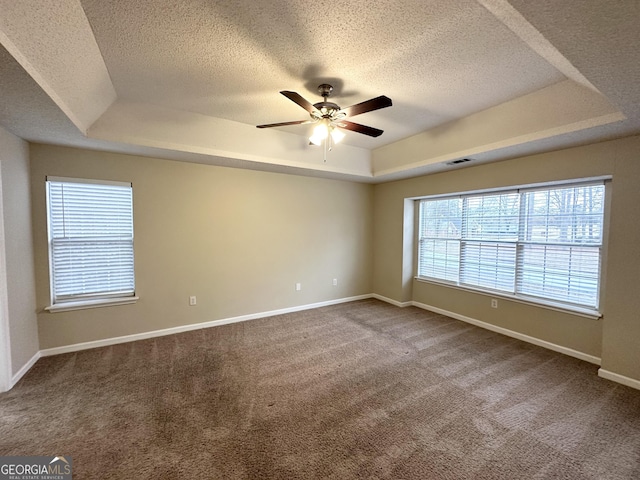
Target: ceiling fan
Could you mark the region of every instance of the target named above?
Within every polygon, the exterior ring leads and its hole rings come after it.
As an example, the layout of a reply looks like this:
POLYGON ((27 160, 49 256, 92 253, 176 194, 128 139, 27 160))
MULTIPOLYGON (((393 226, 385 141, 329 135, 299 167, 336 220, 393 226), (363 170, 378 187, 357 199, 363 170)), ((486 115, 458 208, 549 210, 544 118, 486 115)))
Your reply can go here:
POLYGON ((335 144, 345 135, 334 128, 349 130, 376 138, 382 134, 383 130, 352 122, 344 119, 386 107, 392 106, 392 100, 384 95, 359 103, 343 109, 337 104, 327 101, 334 88, 328 84, 322 84, 317 87, 319 94, 323 97, 323 101, 312 104, 295 91, 281 91, 280 93, 303 108, 309 113, 311 118, 307 120, 293 121, 262 125, 258 125, 257 128, 267 128, 292 125, 319 123, 310 139, 311 143, 318 145, 330 134, 335 144))

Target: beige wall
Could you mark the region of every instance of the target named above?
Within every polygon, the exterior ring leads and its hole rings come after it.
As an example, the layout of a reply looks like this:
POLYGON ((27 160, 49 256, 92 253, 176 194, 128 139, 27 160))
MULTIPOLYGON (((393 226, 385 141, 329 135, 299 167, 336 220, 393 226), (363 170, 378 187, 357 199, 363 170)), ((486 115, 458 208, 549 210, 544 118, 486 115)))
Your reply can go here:
POLYGON ((636 206, 640 204, 640 136, 502 162, 464 168, 451 172, 377 185, 374 191, 374 292, 397 301, 415 301, 470 317, 587 354, 602 358, 602 368, 634 379, 640 379, 640 302, 638 282, 640 258, 637 247, 640 243, 640 226, 636 206), (499 309, 491 309, 488 296, 406 279, 406 265, 413 257, 403 224, 407 197, 412 197, 586 177, 612 174, 609 250, 604 267, 606 274, 602 308, 605 317, 598 321, 500 299, 499 309))
POLYGON ((8 316, 11 347, 11 374, 14 375, 32 359, 39 349, 35 307, 34 268, 31 217, 31 205, 29 175, 29 148, 26 142, 0 128, 0 164, 1 172, 2 212, 4 227, 4 254, 6 269, 6 312, 8 316))
POLYGON ((612 191, 612 207, 608 256, 606 294, 606 314, 603 332, 602 363, 603 369, 625 376, 640 380, 640 215, 640 137, 631 138, 611 143, 611 156, 615 158, 614 187, 612 191))
POLYGON ((640 381, 640 298, 638 287, 640 229, 635 206, 640 204, 640 161, 640 136, 373 186, 353 183, 217 167, 32 144, 31 170, 38 320, 41 349, 291 307, 374 292, 400 302, 414 301, 451 311, 600 358, 603 369, 640 381), (488 296, 412 280, 413 240, 411 197, 595 176, 612 175, 609 229, 601 320, 594 320, 501 299, 499 309, 491 309, 488 296), (49 303, 44 186, 45 175, 67 176, 132 181, 134 185, 135 245, 138 304, 52 314, 41 311, 49 303), (188 295, 198 295, 198 306, 188 307, 188 295), (294 282, 302 282, 303 290, 295 293, 294 282), (331 278, 339 278, 339 287, 331 287, 331 278))
POLYGON ((42 349, 269 311, 371 293, 373 186, 347 182, 219 167, 43 145, 31 145, 31 162, 38 321, 42 349), (57 313, 42 312, 49 302, 45 193, 46 175, 129 181, 134 185, 134 211, 136 292, 140 299, 137 304, 57 313), (189 295, 197 295, 197 306, 188 306, 189 295), (302 291, 295 292, 295 282, 302 283, 302 291), (338 278, 338 286, 332 286, 332 278, 338 278))

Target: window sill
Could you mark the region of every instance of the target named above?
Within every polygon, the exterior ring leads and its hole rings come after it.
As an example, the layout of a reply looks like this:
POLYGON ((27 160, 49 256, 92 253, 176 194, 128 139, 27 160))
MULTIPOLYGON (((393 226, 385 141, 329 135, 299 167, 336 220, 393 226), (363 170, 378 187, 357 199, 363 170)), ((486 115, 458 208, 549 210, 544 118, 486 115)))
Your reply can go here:
POLYGON ((574 307, 550 301, 540 300, 541 299, 530 300, 527 298, 514 296, 499 292, 494 292, 477 288, 465 287, 446 282, 441 282, 416 276, 414 279, 419 282, 430 283, 437 285, 453 288, 459 290, 480 294, 496 298, 500 298, 511 301, 528 305, 580 316, 594 320, 599 320, 602 316, 601 312, 587 308, 574 307))
POLYGON ((67 311, 87 309, 104 307, 121 305, 134 304, 139 300, 139 297, 135 296, 133 297, 120 297, 104 299, 67 302, 48 306, 43 310, 53 313, 63 312, 67 311))

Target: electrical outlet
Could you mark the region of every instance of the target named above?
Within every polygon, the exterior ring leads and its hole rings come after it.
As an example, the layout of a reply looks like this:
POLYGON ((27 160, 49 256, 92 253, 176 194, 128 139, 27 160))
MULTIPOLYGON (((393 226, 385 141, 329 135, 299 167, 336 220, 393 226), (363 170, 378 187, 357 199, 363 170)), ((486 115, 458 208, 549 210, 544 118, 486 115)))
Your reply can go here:
POLYGON ((334 278, 332 282, 333 287, 334 286, 337 286, 338 284, 338 279, 336 278, 334 278))
POLYGON ((301 283, 296 283, 295 285, 295 289, 296 291, 300 291, 301 289, 301 283))
POLYGON ((189 304, 190 306, 194 306, 198 303, 197 302, 196 296, 190 296, 189 299, 189 304))
POLYGON ((491 307, 494 308, 498 308, 498 300, 496 299, 491 299, 491 307))

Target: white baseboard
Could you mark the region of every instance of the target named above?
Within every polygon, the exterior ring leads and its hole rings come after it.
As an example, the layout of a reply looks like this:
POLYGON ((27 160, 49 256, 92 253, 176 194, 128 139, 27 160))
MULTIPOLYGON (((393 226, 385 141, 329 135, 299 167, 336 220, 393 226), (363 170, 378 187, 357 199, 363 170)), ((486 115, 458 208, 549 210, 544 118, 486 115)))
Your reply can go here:
POLYGON ((41 350, 39 354, 44 357, 113 345, 191 331, 206 328, 263 318, 278 315, 312 309, 364 299, 372 298, 371 294, 362 295, 304 305, 228 318, 205 322, 174 327, 158 330, 99 340, 80 343, 41 350))
POLYGON ((400 302, 384 296, 377 294, 372 294, 371 293, 370 298, 374 298, 380 300, 398 307, 404 308, 405 307, 412 306, 414 302, 408 301, 410 302, 400 302))
MULTIPOLYGON (((600 365, 602 360, 597 357, 501 327, 496 326, 479 320, 415 301, 401 302, 376 294, 368 294, 287 308, 233 317, 206 322, 105 339, 46 349, 37 352, 11 379, 11 389, 35 363, 39 358, 54 355, 119 344, 212 327, 301 311, 371 298, 374 298, 399 307, 414 306, 459 320, 492 331, 583 360, 593 364, 600 365)), ((611 372, 600 368, 597 374, 601 377, 640 390, 640 381, 611 372)))
POLYGON ((520 340, 580 359, 596 365, 601 365, 601 358, 597 357, 559 345, 533 337, 469 317, 428 305, 417 302, 411 302, 414 306, 437 313, 472 324, 476 326, 520 340))
POLYGON ((33 356, 16 374, 12 376, 10 387, 9 389, 13 388, 20 380, 33 366, 41 357, 42 355, 40 351, 37 351, 33 356))
POLYGON ((638 380, 628 377, 600 368, 598 371, 598 376, 602 378, 616 382, 632 388, 640 390, 640 380, 638 380))

